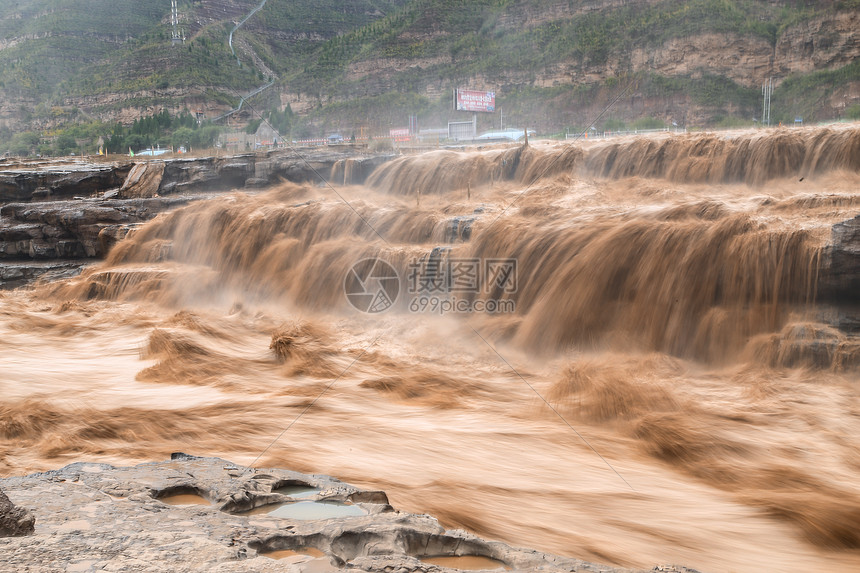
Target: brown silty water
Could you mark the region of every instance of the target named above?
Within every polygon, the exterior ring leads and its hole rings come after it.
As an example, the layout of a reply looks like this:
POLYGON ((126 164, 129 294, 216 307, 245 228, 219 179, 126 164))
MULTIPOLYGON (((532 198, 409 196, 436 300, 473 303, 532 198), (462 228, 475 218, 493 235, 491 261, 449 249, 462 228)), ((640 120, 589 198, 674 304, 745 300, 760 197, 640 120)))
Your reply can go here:
MULTIPOLYGON (((115 247, 105 262, 68 281, 0 294, 0 472, 6 475, 48 469, 80 459, 124 464, 164 458, 174 451, 220 456, 239 464, 331 474, 366 488, 385 489, 397 509, 437 515, 442 523, 521 546, 623 566, 680 563, 707 571, 843 571, 860 568, 860 401, 860 344, 843 321, 856 310, 856 294, 825 286, 832 226, 860 212, 860 129, 852 127, 662 137, 455 152, 443 151, 396 158, 374 171, 363 186, 330 188, 286 184, 267 193, 202 201, 154 219, 115 247), (456 295, 467 303, 511 301, 511 312, 412 312, 409 274, 448 261, 516 260, 516 290, 503 285, 456 295), (344 294, 345 277, 355 263, 370 256, 386 260, 398 273, 401 288, 393 308, 375 315, 355 311, 344 294)), ((350 165, 340 165, 334 175, 349 182, 350 165)))

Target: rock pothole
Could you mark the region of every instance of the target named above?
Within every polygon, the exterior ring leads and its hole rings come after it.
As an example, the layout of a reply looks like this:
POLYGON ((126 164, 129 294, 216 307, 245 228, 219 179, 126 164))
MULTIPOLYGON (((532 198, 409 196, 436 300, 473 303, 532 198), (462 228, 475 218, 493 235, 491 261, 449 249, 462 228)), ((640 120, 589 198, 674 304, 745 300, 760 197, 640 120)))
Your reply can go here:
POLYGON ((243 468, 221 459, 174 454, 170 461, 144 464, 134 467, 117 467, 101 464, 92 472, 93 464, 76 463, 52 472, 0 479, 0 486, 16 504, 31 509, 36 517, 35 533, 24 537, 0 537, 0 573, 27 570, 131 570, 158 573, 169 572, 320 572, 437 573, 462 571, 611 572, 616 570, 575 559, 563 558, 482 539, 464 531, 444 529, 434 517, 400 512, 391 507, 384 492, 360 489, 328 476, 302 474, 285 470, 243 468))
POLYGON ((209 494, 205 490, 191 486, 178 486, 176 487, 170 487, 156 492, 153 497, 163 503, 176 506, 191 505, 211 506, 213 504, 209 497, 209 494))

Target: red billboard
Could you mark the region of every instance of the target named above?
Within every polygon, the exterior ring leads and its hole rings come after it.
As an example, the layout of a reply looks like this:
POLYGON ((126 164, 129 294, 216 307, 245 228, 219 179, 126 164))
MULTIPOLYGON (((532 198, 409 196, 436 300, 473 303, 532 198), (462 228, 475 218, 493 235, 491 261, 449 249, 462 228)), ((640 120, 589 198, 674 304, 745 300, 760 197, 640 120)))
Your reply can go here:
POLYGON ((404 142, 410 140, 411 136, 409 128, 393 128, 389 130, 389 135, 394 141, 399 142, 404 142))
POLYGON ((495 112, 495 92, 491 91, 465 90, 458 89, 455 92, 455 109, 458 111, 483 112, 495 112))

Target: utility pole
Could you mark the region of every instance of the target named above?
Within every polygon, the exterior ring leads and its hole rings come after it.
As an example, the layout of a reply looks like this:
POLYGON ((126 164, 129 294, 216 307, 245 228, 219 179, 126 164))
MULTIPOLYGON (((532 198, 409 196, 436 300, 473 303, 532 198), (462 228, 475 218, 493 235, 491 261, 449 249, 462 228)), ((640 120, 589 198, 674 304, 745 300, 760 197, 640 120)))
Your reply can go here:
POLYGON ((773 92, 773 82, 772 78, 768 78, 764 83, 762 88, 763 102, 762 125, 770 125, 771 115, 771 96, 773 92))

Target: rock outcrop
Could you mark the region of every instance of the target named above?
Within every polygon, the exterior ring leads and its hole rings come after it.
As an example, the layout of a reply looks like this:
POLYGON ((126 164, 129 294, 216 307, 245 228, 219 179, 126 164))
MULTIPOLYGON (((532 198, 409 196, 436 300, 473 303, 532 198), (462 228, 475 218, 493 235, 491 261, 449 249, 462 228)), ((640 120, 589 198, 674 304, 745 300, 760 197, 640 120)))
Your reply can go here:
POLYGON ((446 530, 431 516, 399 512, 390 505, 384 492, 362 490, 330 477, 273 469, 259 470, 241 467, 221 459, 174 454, 171 461, 120 468, 104 464, 76 463, 55 471, 0 480, 0 484, 20 503, 33 507, 38 519, 33 537, 0 539, 0 572, 37 571, 99 571, 103 570, 240 572, 301 571, 435 572, 456 571, 457 558, 471 557, 489 568, 536 572, 613 571, 617 569, 484 540, 466 532, 446 530), (437 557, 455 558, 447 561, 430 562, 437 557))
POLYGON ((335 177, 335 184, 361 184, 375 167, 389 160, 391 156, 354 156, 350 153, 320 149, 301 155, 292 150, 278 150, 263 154, 246 154, 226 157, 172 158, 121 164, 93 164, 84 162, 34 161, 0 167, 0 288, 18 287, 42 276, 65 277, 78 272, 83 260, 104 257, 112 246, 141 224, 164 212, 223 191, 264 188, 282 181, 319 182, 335 177))
POLYGON ((220 157, 181 157, 115 164, 71 163, 59 161, 29 162, 0 169, 0 203, 49 201, 62 199, 103 197, 124 199, 217 192, 252 187, 263 187, 284 181, 299 182, 321 182, 334 176, 336 184, 362 184, 373 169, 392 157, 388 155, 364 157, 348 152, 319 149, 300 154, 293 150, 277 150, 262 154, 248 154, 220 157))
POLYGON ((13 289, 40 280, 52 281, 77 276, 87 263, 83 260, 21 261, 4 261, 0 265, 0 289, 13 289))
MULTIPOLYGON (((826 321, 854 339, 860 334, 860 215, 832 226, 829 246, 825 249, 819 276, 818 299, 831 305, 826 321)), ((860 348, 853 351, 850 362, 856 366, 860 364, 860 348)), ((845 343, 839 343, 841 348, 845 343)))
POLYGON ((34 162, 18 165, 13 168, 0 171, 0 203, 39 200, 70 199, 77 196, 86 197, 101 193, 109 189, 120 187, 127 176, 132 165, 77 163, 66 163, 61 161, 34 162))
POLYGON ((847 220, 832 226, 830 245, 828 249, 828 259, 826 263, 824 290, 829 296, 860 303, 860 214, 852 219, 847 220))
POLYGON ((121 188, 118 193, 118 197, 123 198, 150 198, 157 195, 164 174, 165 166, 163 162, 138 163, 133 166, 121 188))
POLYGON ((8 204, 0 207, 0 259, 33 259, 38 260, 91 258, 104 256, 112 245, 126 236, 135 226, 152 218, 159 213, 188 203, 192 199, 187 197, 114 200, 89 199, 83 200, 8 204))
POLYGON ((340 184, 355 184, 363 182, 372 170, 390 157, 354 157, 340 152, 320 151, 307 158, 284 149, 263 155, 248 154, 226 157, 182 158, 108 166, 80 164, 71 172, 68 165, 48 163, 0 172, 0 205, 7 201, 0 209, 0 259, 68 259, 102 257, 112 245, 137 224, 149 220, 158 213, 178 207, 193 199, 204 199, 211 193, 237 189, 266 187, 284 180, 295 182, 321 181, 334 175, 340 184), (46 199, 73 197, 75 201, 50 201, 46 199))
POLYGON ((28 510, 18 507, 13 504, 2 490, 0 490, 0 537, 23 536, 32 534, 34 532, 35 518, 28 510))

